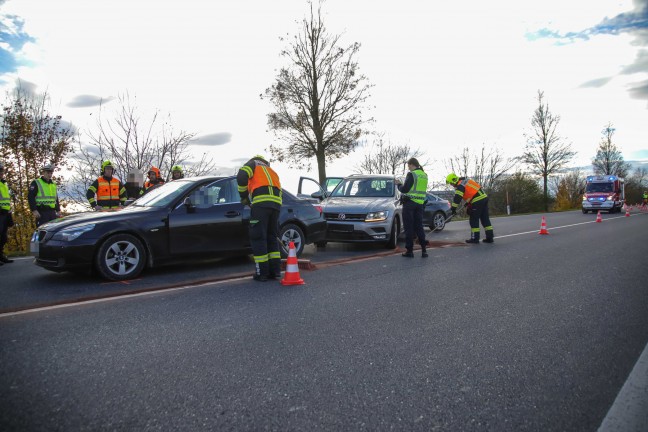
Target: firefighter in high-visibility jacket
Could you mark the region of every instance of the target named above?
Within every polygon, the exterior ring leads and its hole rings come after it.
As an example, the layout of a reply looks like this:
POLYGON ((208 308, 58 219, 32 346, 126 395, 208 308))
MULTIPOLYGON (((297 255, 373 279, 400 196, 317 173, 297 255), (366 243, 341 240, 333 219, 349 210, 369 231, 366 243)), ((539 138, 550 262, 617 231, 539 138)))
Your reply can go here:
POLYGON ((642 198, 643 198, 642 205, 644 206, 648 205, 648 191, 644 191, 642 198))
POLYGON ((469 221, 471 229, 471 238, 465 241, 471 243, 478 244, 480 239, 480 229, 479 225, 480 221, 484 229, 486 237, 482 242, 489 243, 494 243, 494 232, 489 218, 488 203, 488 197, 479 184, 473 180, 468 178, 458 177, 455 173, 450 173, 446 179, 446 183, 452 185, 455 189, 455 195, 451 207, 452 215, 456 214, 458 206, 463 199, 466 203, 466 211, 469 216, 469 221))
POLYGON ((11 208, 11 202, 10 189, 5 179, 5 168, 4 164, 0 162, 0 266, 15 262, 4 254, 4 247, 8 239, 8 228, 14 225, 11 208))
POLYGON ((32 181, 29 188, 28 195, 28 201, 30 209, 36 220, 37 227, 57 218, 60 216, 60 205, 57 193, 57 185, 52 179, 54 166, 50 164, 46 164, 40 168, 41 177, 32 181))
POLYGON ((255 269, 254 280, 261 281, 280 278, 281 258, 277 237, 278 233, 278 222, 282 200, 282 191, 279 177, 264 157, 256 155, 241 167, 237 175, 238 190, 242 203, 251 207, 249 235, 255 263, 255 269))
POLYGON ((151 189, 157 186, 161 185, 165 183, 164 179, 161 176, 160 170, 157 167, 153 166, 149 169, 148 173, 148 181, 144 183, 142 194, 146 193, 151 189))
POLYGON ((401 255, 404 257, 413 257, 414 235, 418 238, 422 253, 423 258, 429 257, 426 250, 427 243, 424 230, 423 219, 427 189, 428 177, 416 158, 411 158, 406 162, 410 171, 406 176, 404 184, 399 184, 398 189, 402 193, 401 200, 403 203, 403 220, 406 237, 406 251, 401 255))
POLYGON ((107 160, 102 163, 101 168, 101 176, 93 182, 87 190, 86 197, 93 209, 98 211, 106 209, 117 209, 122 207, 127 199, 126 188, 117 177, 113 176, 114 168, 111 162, 107 160))

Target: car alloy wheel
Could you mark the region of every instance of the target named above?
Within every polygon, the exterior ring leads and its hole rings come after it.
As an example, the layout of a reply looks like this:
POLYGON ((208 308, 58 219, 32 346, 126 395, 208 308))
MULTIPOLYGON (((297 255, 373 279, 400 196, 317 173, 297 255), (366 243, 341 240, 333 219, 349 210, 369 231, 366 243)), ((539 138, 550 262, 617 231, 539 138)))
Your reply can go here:
POLYGON ((433 217, 433 224, 430 228, 433 230, 440 231, 444 229, 446 220, 445 216, 443 212, 436 212, 433 217))
POLYGON ((301 255, 305 245, 305 238, 303 232, 300 227, 294 224, 286 224, 280 228, 279 236, 280 246, 280 251, 283 257, 288 257, 289 245, 291 241, 293 242, 298 256, 301 255))
POLYGON ((108 238, 100 247, 96 257, 96 263, 99 273, 105 278, 111 280, 123 280, 135 278, 141 272, 144 267, 146 259, 146 253, 142 243, 139 239, 129 234, 118 234, 108 238))

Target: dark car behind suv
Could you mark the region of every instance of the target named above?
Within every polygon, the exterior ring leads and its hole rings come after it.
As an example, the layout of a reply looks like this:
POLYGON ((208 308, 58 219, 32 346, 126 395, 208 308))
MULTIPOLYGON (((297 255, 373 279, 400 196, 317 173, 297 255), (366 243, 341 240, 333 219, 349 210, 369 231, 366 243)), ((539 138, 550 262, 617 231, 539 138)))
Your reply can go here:
MULTIPOLYGON (((97 270, 105 279, 118 280, 134 278, 146 267, 153 267, 176 260, 192 257, 243 255, 251 252, 248 230, 250 209, 240 203, 235 177, 199 177, 173 181, 152 190, 129 206, 117 212, 89 212, 76 214, 42 225, 34 234, 31 245, 36 264, 52 271, 79 270, 97 270)), ((310 203, 284 191, 279 223, 282 251, 284 255, 289 241, 294 241, 299 255, 304 245, 325 240, 326 223, 320 211, 310 203)))

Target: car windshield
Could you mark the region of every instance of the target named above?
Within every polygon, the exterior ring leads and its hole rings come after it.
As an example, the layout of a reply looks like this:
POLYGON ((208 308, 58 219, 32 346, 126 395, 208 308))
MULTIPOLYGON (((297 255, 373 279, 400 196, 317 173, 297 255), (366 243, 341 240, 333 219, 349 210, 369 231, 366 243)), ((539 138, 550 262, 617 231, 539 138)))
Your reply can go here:
POLYGON ((172 202, 186 191, 195 185, 195 181, 181 180, 176 180, 157 187, 150 190, 146 194, 135 201, 130 205, 148 207, 164 207, 172 203, 172 202))
POLYGON ((393 179, 375 178, 348 178, 341 181, 331 194, 334 197, 392 197, 394 193, 394 183, 393 179))
POLYGON ((600 193, 613 192, 613 184, 611 183, 588 183, 586 188, 586 192, 589 193, 600 193))

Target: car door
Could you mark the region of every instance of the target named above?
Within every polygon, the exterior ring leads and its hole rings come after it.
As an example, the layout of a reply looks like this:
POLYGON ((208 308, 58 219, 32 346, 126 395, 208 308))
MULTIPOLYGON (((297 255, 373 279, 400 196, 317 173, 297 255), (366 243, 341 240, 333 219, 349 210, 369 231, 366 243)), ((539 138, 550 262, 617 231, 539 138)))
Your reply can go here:
POLYGON ((237 190, 235 179, 228 178, 219 180, 192 190, 176 208, 172 210, 169 216, 169 248, 171 255, 176 255, 220 253, 230 251, 242 251, 249 246, 248 228, 243 219, 249 220, 249 209, 241 204, 237 190))
POLYGON ((330 195, 333 190, 343 179, 343 177, 327 177, 324 188, 318 181, 308 177, 300 177, 297 192, 297 197, 316 203, 322 199, 330 195), (312 195, 314 193, 322 197, 321 198, 317 198, 312 195))

